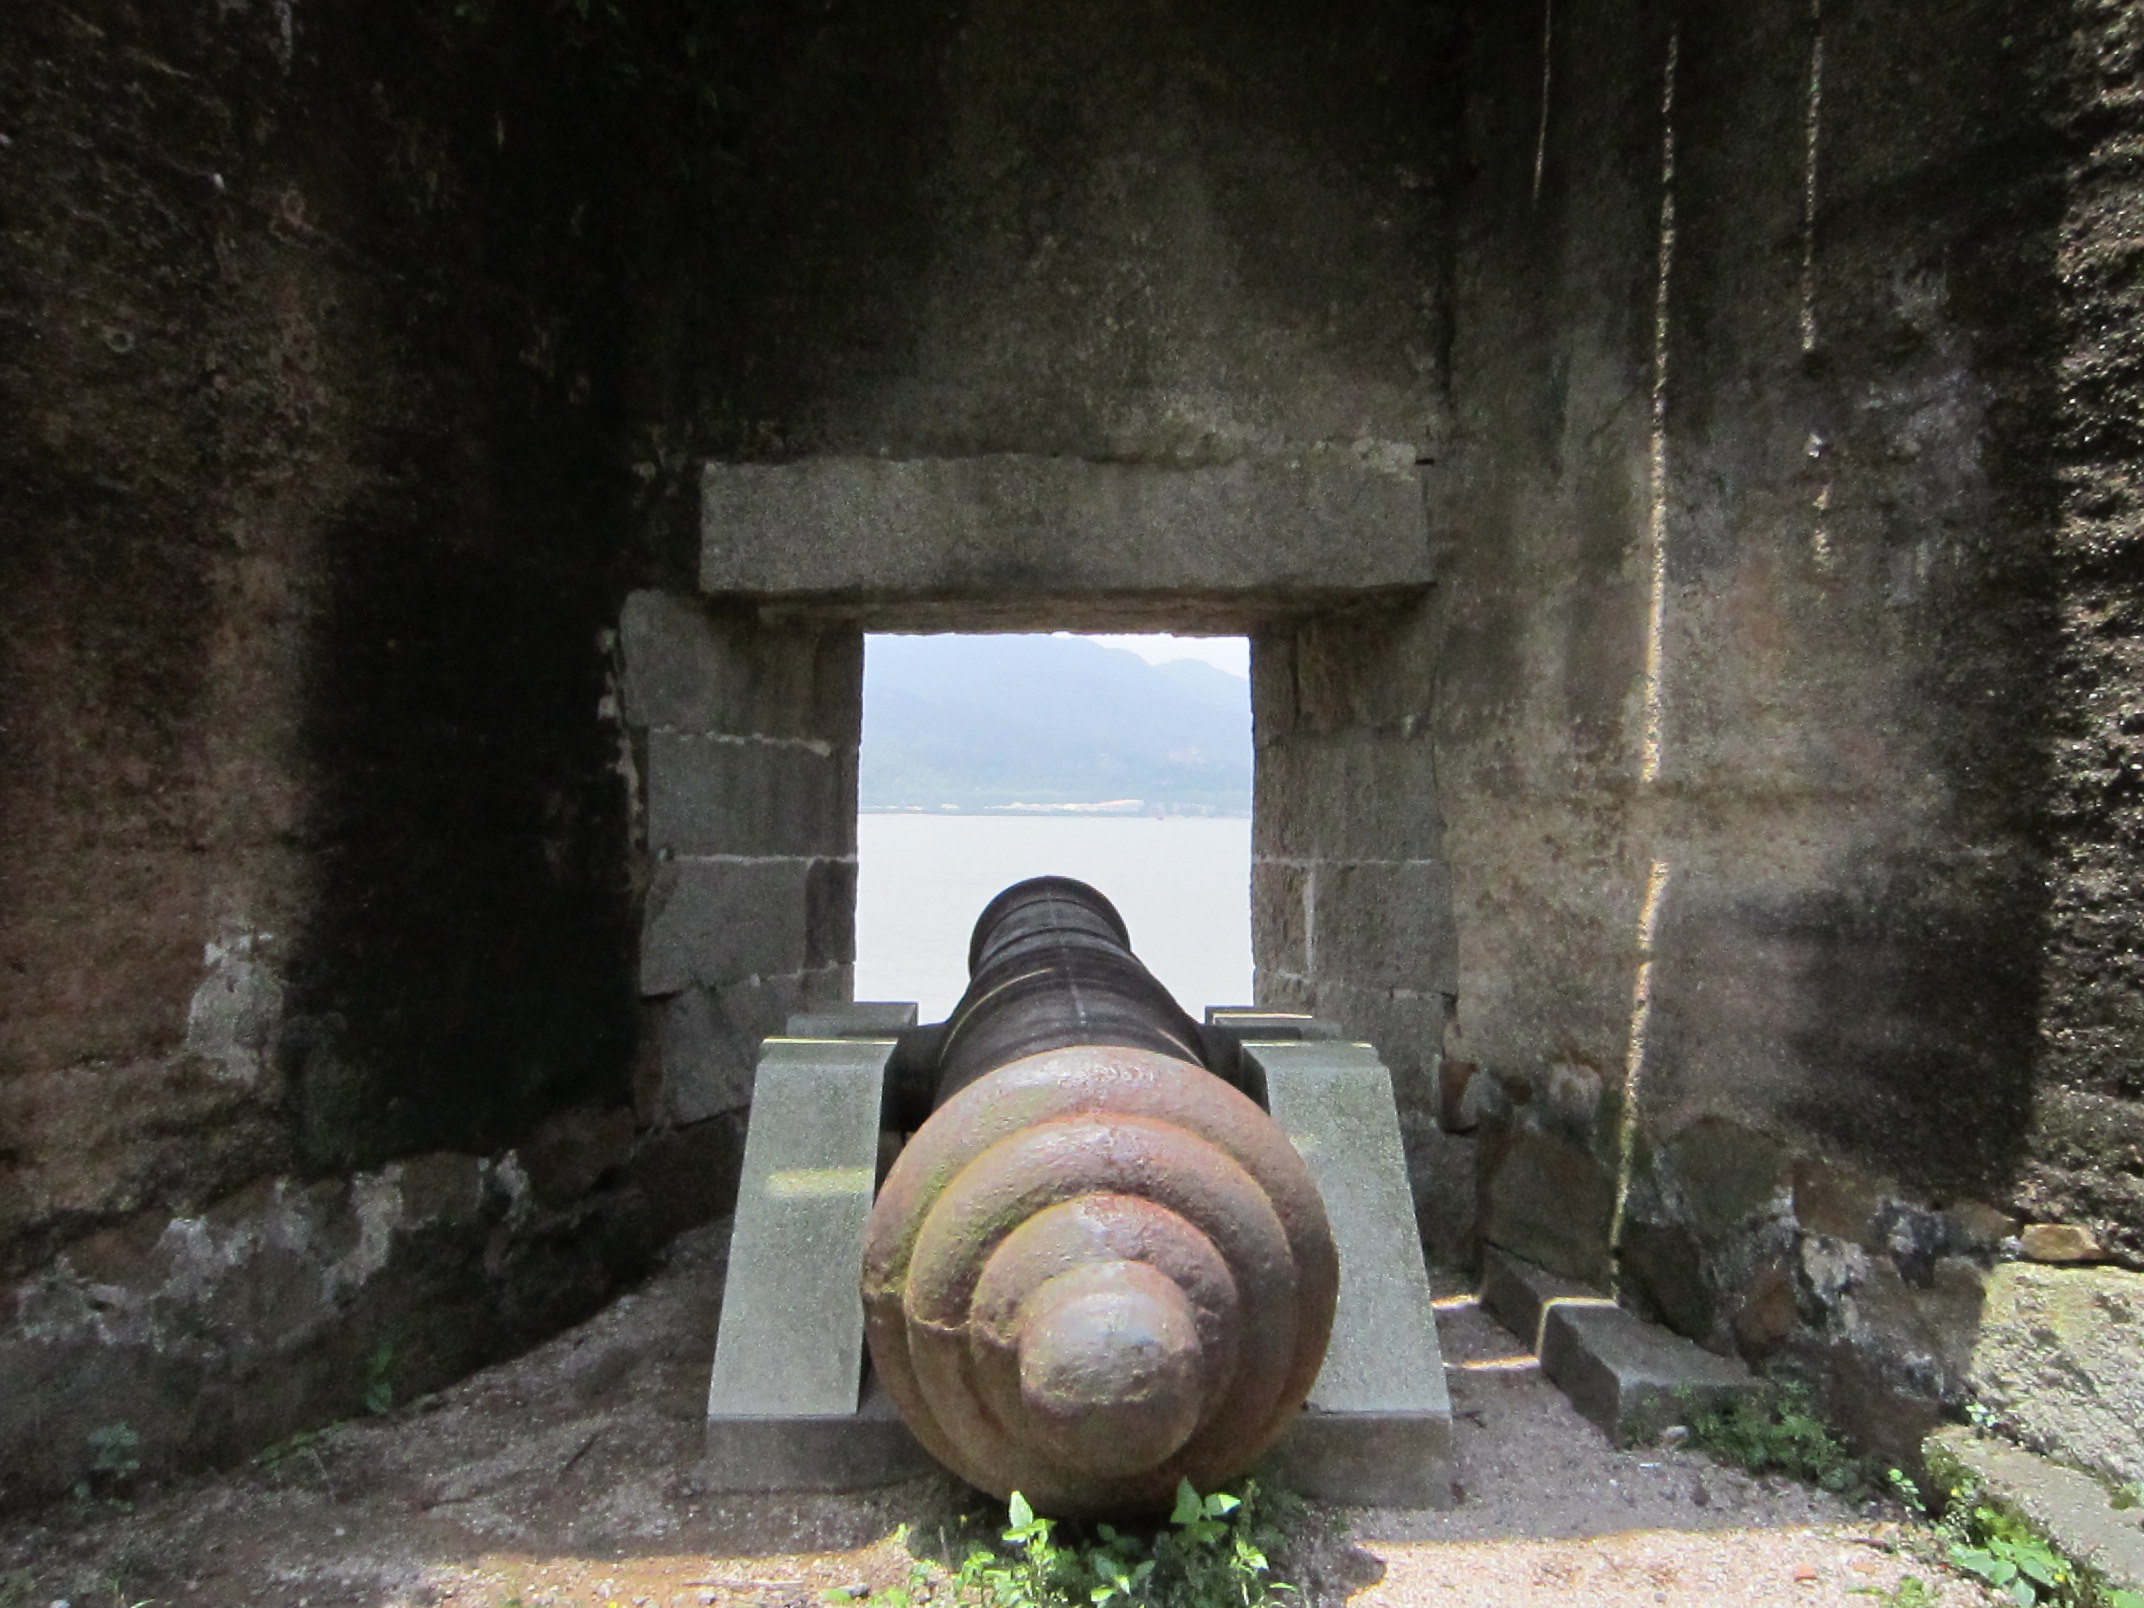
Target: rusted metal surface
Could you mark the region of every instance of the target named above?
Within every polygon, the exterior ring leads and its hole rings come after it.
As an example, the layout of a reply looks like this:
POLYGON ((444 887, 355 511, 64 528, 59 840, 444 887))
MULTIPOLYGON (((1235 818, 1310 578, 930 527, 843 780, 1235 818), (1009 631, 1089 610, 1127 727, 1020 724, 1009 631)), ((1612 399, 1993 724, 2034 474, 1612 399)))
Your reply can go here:
POLYGON ((944 1101, 897 1158, 872 1210, 862 1282, 873 1365, 919 1440, 946 1466, 986 1491, 1021 1491, 1043 1512, 1069 1515, 1165 1507, 1182 1477, 1203 1489, 1244 1472, 1281 1432, 1315 1381, 1330 1333, 1338 1278, 1334 1248, 1317 1188, 1284 1134, 1252 1099, 1205 1068, 1200 1031, 1131 955, 1119 920, 1100 894, 1062 878, 1007 889, 978 922, 969 993, 935 1042, 944 1101))

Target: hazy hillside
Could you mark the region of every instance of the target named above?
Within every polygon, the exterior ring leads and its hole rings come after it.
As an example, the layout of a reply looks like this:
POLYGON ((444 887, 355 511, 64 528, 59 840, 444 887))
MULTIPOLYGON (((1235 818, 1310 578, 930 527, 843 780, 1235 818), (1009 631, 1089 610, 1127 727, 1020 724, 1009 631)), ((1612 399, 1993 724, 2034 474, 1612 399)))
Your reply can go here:
POLYGON ((1166 809, 1249 813, 1252 757, 1248 689, 1244 680, 1194 660, 1152 666, 1131 653, 1070 637, 873 637, 867 647, 861 799, 864 809, 913 808, 1003 809, 1017 805, 1067 805, 1133 799, 1166 809))

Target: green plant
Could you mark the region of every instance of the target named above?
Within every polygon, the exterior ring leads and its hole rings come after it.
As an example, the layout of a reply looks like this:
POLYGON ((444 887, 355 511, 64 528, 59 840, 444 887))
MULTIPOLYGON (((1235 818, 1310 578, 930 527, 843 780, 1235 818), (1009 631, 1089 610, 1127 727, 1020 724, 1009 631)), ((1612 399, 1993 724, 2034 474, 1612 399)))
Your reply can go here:
POLYGON ((1968 1484, 1956 1488, 1937 1530, 1943 1562, 1956 1571, 1977 1580, 1998 1597, 2028 1608, 2144 1608, 2144 1595, 2103 1586, 2083 1573, 2062 1551, 2021 1516, 1985 1500, 1981 1491, 1968 1484))
POLYGON ((966 1608, 1267 1608, 1295 1588, 1272 1578, 1271 1553, 1282 1543, 1287 1506, 1247 1482, 1240 1496, 1223 1492, 1202 1495, 1182 1481, 1167 1525, 1148 1540, 1105 1524, 1096 1526, 1090 1539, 1061 1541, 1056 1521, 1037 1515, 1022 1495, 1013 1493, 999 1547, 971 1550, 952 1581, 955 1600, 966 1608))
MULTIPOLYGON (((922 1559, 912 1557, 907 1577, 902 1584, 869 1594, 880 1608, 915 1608, 932 1596, 934 1573, 929 1563, 922 1559)), ((822 1602, 833 1605, 854 1603, 867 1589, 859 1586, 854 1588, 832 1588, 822 1593, 822 1602)), ((896 1545, 906 1546, 910 1531, 906 1523, 897 1528, 893 1540, 896 1545)))
POLYGON ((271 1445, 256 1455, 253 1461, 271 1476, 279 1481, 288 1475, 301 1457, 309 1460, 318 1474, 325 1476, 327 1470, 316 1446, 322 1431, 300 1431, 282 1441, 271 1445))
POLYGON ((1867 1595, 1877 1598, 1887 1608, 1933 1608, 1938 1600, 1935 1592, 1919 1576, 1902 1577, 1890 1590, 1874 1587, 1853 1588, 1852 1594, 1867 1595))
POLYGON ((367 1412, 377 1416, 392 1410, 395 1398, 391 1372, 396 1352, 395 1344, 391 1339, 381 1341, 368 1358, 363 1404, 367 1412))
POLYGON ((73 1494, 78 1501, 86 1501, 95 1495, 112 1495, 130 1483, 143 1466, 139 1457, 140 1437, 128 1424, 122 1422, 93 1429, 86 1438, 92 1454, 89 1473, 75 1485, 73 1494))
POLYGON ((1817 1415, 1806 1387, 1782 1382, 1760 1400, 1731 1399, 1723 1405, 1691 1411, 1686 1419, 1691 1441, 1717 1459, 1753 1474, 1779 1473, 1841 1495, 1868 1485, 1870 1468, 1841 1442, 1817 1415))

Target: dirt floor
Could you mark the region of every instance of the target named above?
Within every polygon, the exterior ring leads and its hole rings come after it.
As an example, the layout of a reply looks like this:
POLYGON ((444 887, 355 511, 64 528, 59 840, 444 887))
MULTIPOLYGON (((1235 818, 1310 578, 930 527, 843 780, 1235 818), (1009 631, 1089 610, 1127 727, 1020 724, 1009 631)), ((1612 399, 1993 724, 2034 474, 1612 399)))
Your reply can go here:
MULTIPOLYGON (((536 1351, 385 1416, 335 1427, 231 1474, 137 1494, 133 1507, 106 1498, 73 1503, 0 1528, 0 1608, 273 1605, 277 1608, 585 1605, 804 1608, 843 1588, 885 1589, 908 1576, 910 1555, 894 1534, 904 1524, 924 1543, 957 1534, 981 1501, 948 1479, 919 1480, 864 1497, 716 1497, 702 1490, 694 1471, 727 1224, 685 1235, 646 1287, 536 1351)), ((1458 1427, 1461 1503, 1452 1511, 1318 1510, 1288 1566, 1310 1604, 1803 1605, 1866 1602, 1916 1573, 1961 1606, 1981 1599, 1916 1559, 1892 1513, 1857 1509, 1799 1486, 1753 1480, 1687 1450, 1616 1451, 1571 1409, 1510 1338, 1461 1295, 1439 1306, 1458 1427)))

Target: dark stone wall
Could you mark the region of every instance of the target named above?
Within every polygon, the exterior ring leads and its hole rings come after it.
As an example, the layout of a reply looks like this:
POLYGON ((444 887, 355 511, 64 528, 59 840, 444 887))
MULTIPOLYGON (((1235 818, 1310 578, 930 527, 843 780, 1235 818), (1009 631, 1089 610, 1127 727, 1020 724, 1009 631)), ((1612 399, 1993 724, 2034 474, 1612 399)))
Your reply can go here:
POLYGON ((352 1405, 353 1355, 395 1340, 400 1389, 442 1378, 587 1308, 633 1260, 633 1210, 602 1168, 478 1160, 507 1146, 623 1157, 597 1113, 630 1101, 634 1029, 621 738, 601 720, 611 627, 631 556, 630 476, 619 460, 627 105, 598 75, 606 58, 529 21, 467 22, 448 6, 166 8, 110 2, 11 17, 0 61, 0 709, 0 1501, 66 1485, 86 1462, 90 1430, 131 1422, 152 1468, 180 1454, 231 1454, 352 1405), (186 1265, 190 1234, 253 1245, 293 1211, 316 1226, 340 1296, 304 1311, 302 1276, 219 1325, 186 1265), (383 1163, 445 1151, 454 1202, 404 1202, 383 1163), (213 1433, 178 1406, 196 1399, 250 1402, 213 1433))
POLYGON ((2063 360, 2057 372, 2060 414, 2050 467, 2060 496, 2055 542, 2058 655, 2047 702, 2053 739, 2049 759, 2053 851, 2047 949, 2042 970, 2041 1071, 2022 1202, 2035 1214, 2086 1223, 2133 1265, 2144 1265, 2144 1062, 2135 1049, 2144 1026, 2144 860, 2144 688, 2137 644, 2144 629, 2144 488, 2139 482, 2144 414, 2144 281, 2138 278, 2144 114, 2134 87, 2144 63, 2144 20, 2118 4, 2078 4, 2069 15, 2062 53, 2050 69, 2067 143, 2055 261, 2063 360))
MULTIPOLYGON (((1401 1075, 1427 1232, 1455 1256, 1477 1235, 1593 1279, 1712 1345, 1803 1370, 1894 1456, 1960 1391, 1984 1272, 2024 1216, 2079 1222, 2120 1258, 2144 1257, 2137 781, 2135 20, 2110 0, 1880 8, 1863 0, 1419 6, 1384 0, 915 6, 796 0, 763 6, 230 5, 198 16, 105 0, 19 20, 0 56, 0 1280, 0 1501, 65 1486, 115 1421, 139 1428, 151 1463, 230 1454, 341 1410, 385 1344, 414 1390, 586 1308, 669 1226, 721 1206, 751 1025, 844 981, 854 627, 771 622, 693 593, 703 460, 1026 453, 1184 466, 1332 452, 1423 475, 1446 560, 1434 596, 1258 622, 1260 988, 1369 1032, 1401 1075), (636 809, 636 744, 761 744, 832 813, 771 872, 716 871, 735 818, 667 844, 636 809), (658 654, 803 687, 766 718, 633 716, 613 640, 631 592, 677 616, 658 654), (655 979, 670 1019, 636 1003, 636 922, 708 945, 775 882, 807 907, 762 955, 655 979), (726 1084, 666 1073, 691 1035, 724 1041, 726 1084), (245 1306, 208 1268, 244 1269, 274 1296, 245 1306), (214 1430, 173 1402, 245 1403, 214 1430)), ((787 823, 774 762, 741 772, 766 823, 787 823)))
POLYGON ((1443 232, 1455 80, 1448 10, 1373 0, 1316 8, 1291 1, 917 6, 843 4, 746 9, 717 53, 754 65, 730 94, 728 160, 665 209, 657 258, 671 267, 666 289, 651 292, 650 352, 668 349, 668 389, 643 399, 642 416, 664 420, 662 469, 693 473, 699 457, 777 457, 820 452, 925 456, 1012 452, 1190 463, 1286 453, 1321 443, 1411 455, 1443 431, 1443 232))
POLYGON ((1480 1227, 1488 1239, 1598 1280, 1709 1343, 1805 1370, 1867 1439, 1896 1458, 1964 1388, 1983 1272, 2021 1216, 2076 1217, 2118 1248, 2136 1233, 2133 1086, 2119 1065, 2119 820, 2119 540, 2129 307, 2119 268, 2127 104, 2114 89, 2129 44, 2110 14, 1987 2, 1929 18, 1894 7, 1781 4, 1549 9, 1522 16, 1482 7, 1470 16, 1468 162, 1455 307, 1455 544, 1436 722, 1461 953, 1454 1056, 1483 1066, 1480 1227))

